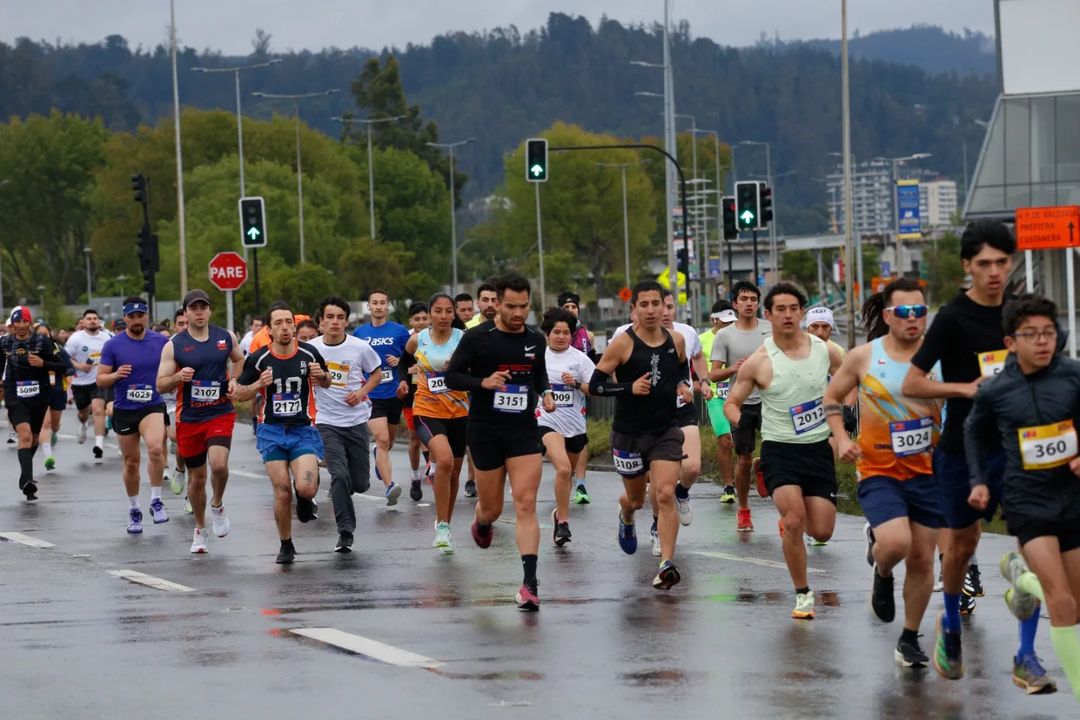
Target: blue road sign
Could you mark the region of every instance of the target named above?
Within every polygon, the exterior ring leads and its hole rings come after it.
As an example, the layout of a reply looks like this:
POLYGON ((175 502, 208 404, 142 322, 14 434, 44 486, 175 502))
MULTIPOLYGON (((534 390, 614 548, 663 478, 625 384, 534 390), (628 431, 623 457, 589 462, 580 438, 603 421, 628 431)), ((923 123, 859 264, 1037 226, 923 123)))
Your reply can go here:
POLYGON ((898 180, 896 190, 896 205, 898 216, 898 238, 903 239, 916 239, 921 237, 920 201, 919 180, 898 180))

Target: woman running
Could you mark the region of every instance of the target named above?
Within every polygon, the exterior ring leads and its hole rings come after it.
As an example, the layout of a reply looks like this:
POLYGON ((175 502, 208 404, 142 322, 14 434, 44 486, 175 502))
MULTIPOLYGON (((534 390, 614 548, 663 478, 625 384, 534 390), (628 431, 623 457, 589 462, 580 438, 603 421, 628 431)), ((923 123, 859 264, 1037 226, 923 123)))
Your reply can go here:
MULTIPOLYGON (((55 450, 63 411, 67 405, 67 373, 62 374, 54 372, 50 374, 51 385, 49 395, 49 411, 45 416, 40 435, 40 444, 44 446, 45 452, 45 469, 50 472, 56 467, 55 450)), ((61 345, 54 340, 55 352, 60 359, 67 364, 70 373, 74 375, 74 369, 70 363, 70 357, 61 345)), ((52 340, 51 330, 45 322, 38 322, 36 330, 39 334, 52 340)))

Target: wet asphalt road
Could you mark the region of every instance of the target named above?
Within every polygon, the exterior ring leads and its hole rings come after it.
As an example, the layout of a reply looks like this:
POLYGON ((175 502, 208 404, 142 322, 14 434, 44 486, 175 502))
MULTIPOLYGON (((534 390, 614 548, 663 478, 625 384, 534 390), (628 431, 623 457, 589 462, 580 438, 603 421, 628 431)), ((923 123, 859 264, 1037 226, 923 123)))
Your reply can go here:
MULTIPOLYGON (((841 516, 834 541, 808 550, 812 584, 819 598, 816 621, 790 620, 793 596, 776 532, 776 515, 768 501, 754 500, 755 534, 736 534, 734 506, 720 506, 716 486, 702 483, 693 490, 695 521, 680 533, 677 557, 684 581, 669 593, 650 588, 657 564, 648 551, 647 515, 637 516, 642 548, 629 558, 615 544, 615 502, 621 484, 612 473, 589 473, 593 505, 572 508, 573 544, 557 551, 550 541, 550 467, 541 490, 540 614, 522 614, 511 604, 521 576, 510 522, 499 522, 491 549, 477 549, 469 534, 472 500, 460 498, 453 524, 458 553, 447 558, 431 547, 433 508, 407 499, 391 510, 374 492, 354 498, 360 522, 352 555, 331 553, 336 536, 330 503, 320 491, 320 520, 294 529, 298 562, 287 570, 273 564, 277 546, 270 492, 248 428, 238 425, 225 505, 233 526, 227 539, 211 538, 208 556, 189 555, 192 523, 180 499, 165 491, 171 522, 155 527, 148 518, 142 537, 128 537, 119 458, 111 439, 103 465, 92 465, 89 448, 71 440, 74 416, 67 412, 56 472, 39 475, 41 501, 28 506, 17 492, 15 451, 0 445, 4 493, 0 500, 0 530, 53 544, 45 549, 9 540, 0 546, 0 718, 192 717, 235 718, 399 718, 632 717, 725 718, 1060 718, 1080 716, 1070 691, 1028 698, 1009 681, 1017 627, 999 598, 1004 586, 994 567, 1010 539, 989 535, 980 549, 987 595, 965 627, 966 678, 947 682, 930 670, 900 670, 891 658, 901 621, 885 626, 871 617, 860 519, 841 516), (148 587, 114 574, 134 571, 191 589, 148 587), (297 633, 322 633, 355 649, 348 651, 297 633)), ((1037 646, 1052 674, 1062 679, 1044 621, 1037 646)), ((941 595, 935 595, 922 629, 928 651, 941 595)), ((408 476, 404 449, 394 452, 395 471, 408 476)))

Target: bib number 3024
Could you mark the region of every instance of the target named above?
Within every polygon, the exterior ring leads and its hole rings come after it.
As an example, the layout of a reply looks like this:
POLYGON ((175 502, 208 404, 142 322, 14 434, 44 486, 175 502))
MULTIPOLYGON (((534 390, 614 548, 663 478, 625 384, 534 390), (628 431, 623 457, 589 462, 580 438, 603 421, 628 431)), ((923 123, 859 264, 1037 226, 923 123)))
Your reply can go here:
POLYGON ((526 411, 528 407, 528 387, 523 385, 506 385, 503 390, 494 392, 493 406, 496 411, 511 413, 521 413, 526 411))
POLYGON ((825 411, 821 398, 789 408, 795 433, 800 435, 820 427, 825 421, 825 411))
POLYGON ((302 411, 302 404, 298 393, 280 393, 272 395, 272 411, 274 415, 281 417, 295 416, 302 411))
POLYGON ((617 473, 626 476, 637 476, 644 472, 644 466, 641 453, 621 450, 612 448, 614 466, 617 473))
POLYGON ((926 452, 931 448, 931 443, 933 424, 933 418, 918 418, 906 421, 890 423, 889 427, 892 449, 896 457, 903 457, 926 452))
POLYGON ((1043 426, 1021 428, 1017 431, 1021 453, 1023 468, 1028 470, 1053 468, 1066 464, 1078 455, 1078 442, 1077 435, 1072 419, 1043 426))

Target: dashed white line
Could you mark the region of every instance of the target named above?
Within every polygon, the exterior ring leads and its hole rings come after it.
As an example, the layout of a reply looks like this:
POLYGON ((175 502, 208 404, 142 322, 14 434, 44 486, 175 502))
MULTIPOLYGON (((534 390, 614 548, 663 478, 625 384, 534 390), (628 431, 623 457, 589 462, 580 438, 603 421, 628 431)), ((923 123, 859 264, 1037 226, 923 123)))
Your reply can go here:
MULTIPOLYGON (((693 554, 719 559, 752 564, 773 569, 788 570, 787 565, 781 562, 763 559, 735 555, 721 552, 701 551, 695 551, 693 554)), ((807 567, 807 573, 828 574, 826 570, 811 568, 807 567)))
POLYGON ((46 541, 42 540, 17 532, 0 532, 0 537, 10 541, 37 548, 51 548, 56 546, 46 541))
POLYGON ((295 628, 290 630, 291 633, 331 645, 388 664, 403 667, 414 667, 428 669, 434 669, 444 666, 442 662, 385 644, 379 641, 332 628, 316 627, 314 628, 295 628))
POLYGON ((152 576, 133 570, 123 569, 121 570, 107 570, 109 574, 129 581, 156 589, 175 592, 193 592, 196 590, 190 587, 152 576))

